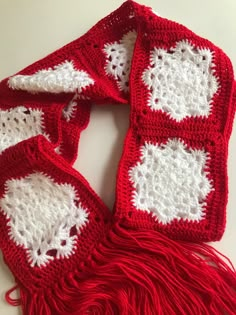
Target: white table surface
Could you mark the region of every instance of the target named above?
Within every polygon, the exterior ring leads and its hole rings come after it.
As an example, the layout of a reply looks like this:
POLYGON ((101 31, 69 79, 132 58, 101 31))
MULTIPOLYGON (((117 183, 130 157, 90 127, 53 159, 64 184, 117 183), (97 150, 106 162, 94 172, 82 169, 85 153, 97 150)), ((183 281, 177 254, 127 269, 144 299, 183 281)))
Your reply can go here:
MULTIPOLYGON (((88 0, 84 1, 78 0, 43 0, 39 1, 31 0, 0 0, 0 80, 14 73, 35 61, 80 36, 99 20, 118 7, 124 1, 118 0, 88 0)), ((129 111, 128 106, 113 107, 109 106, 93 108, 91 120, 87 130, 82 133, 80 144, 80 154, 75 166, 83 174, 109 207, 112 208, 114 198, 116 169, 121 153, 123 140, 128 126, 128 117, 129 111)), ((139 2, 150 6, 162 16, 175 20, 185 25, 198 34, 209 39, 224 50, 232 60, 235 70, 236 68, 236 0, 200 0, 196 1, 190 0, 144 0, 139 2)), ((236 186, 236 171, 233 166, 236 158, 236 122, 230 142, 228 170, 229 174, 229 200, 227 208, 227 226, 224 236, 221 241, 213 245, 230 258, 236 266, 236 196, 235 192, 236 186)), ((21 313, 20 308, 9 306, 4 300, 4 292, 14 285, 13 277, 4 263, 0 253, 0 315, 16 315, 21 313)))

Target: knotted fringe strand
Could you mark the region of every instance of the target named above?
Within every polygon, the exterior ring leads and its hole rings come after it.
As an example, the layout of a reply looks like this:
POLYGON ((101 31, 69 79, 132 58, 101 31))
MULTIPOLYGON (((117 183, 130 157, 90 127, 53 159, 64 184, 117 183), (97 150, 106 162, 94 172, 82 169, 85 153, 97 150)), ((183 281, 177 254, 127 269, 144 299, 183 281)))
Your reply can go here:
POLYGON ((129 230, 120 224, 115 224, 104 242, 99 245, 80 270, 69 276, 47 293, 31 296, 22 290, 21 298, 25 315, 59 315, 64 314, 83 315, 88 314, 97 315, 236 315, 236 273, 229 260, 207 244, 193 244, 185 242, 180 242, 171 240, 159 232, 147 230, 129 230))

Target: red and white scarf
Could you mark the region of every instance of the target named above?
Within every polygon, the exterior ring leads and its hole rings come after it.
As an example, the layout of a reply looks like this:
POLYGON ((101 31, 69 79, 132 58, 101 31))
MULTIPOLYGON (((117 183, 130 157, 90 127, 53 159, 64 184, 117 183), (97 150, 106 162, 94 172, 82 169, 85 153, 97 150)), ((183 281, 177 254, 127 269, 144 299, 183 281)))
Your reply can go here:
POLYGON ((15 277, 17 286, 20 290, 20 300, 13 300, 10 296, 11 290, 5 295, 12 305, 22 305, 24 315, 100 314, 105 315, 210 315, 236 315, 236 274, 229 261, 204 242, 216 241, 222 237, 225 228, 227 195, 227 165, 228 145, 236 104, 236 86, 231 62, 222 50, 207 40, 198 36, 182 25, 158 16, 149 8, 128 0, 122 6, 100 21, 83 36, 0 83, 0 246, 5 260, 15 277), (80 134, 89 122, 91 103, 102 104, 119 103, 130 104, 130 122, 117 175, 116 203, 112 214, 82 175, 73 168, 80 134))

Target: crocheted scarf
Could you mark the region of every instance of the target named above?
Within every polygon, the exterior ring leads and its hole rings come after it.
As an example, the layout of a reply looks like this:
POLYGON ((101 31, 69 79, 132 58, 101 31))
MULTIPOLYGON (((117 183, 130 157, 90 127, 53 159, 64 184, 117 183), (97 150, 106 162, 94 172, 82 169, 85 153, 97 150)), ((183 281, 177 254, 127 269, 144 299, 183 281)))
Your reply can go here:
POLYGON ((207 40, 198 36, 184 26, 156 15, 150 8, 128 0, 119 8, 96 24, 86 34, 0 83, 0 245, 5 261, 15 277, 16 287, 6 293, 6 300, 13 305, 21 305, 24 315, 98 314, 103 315, 211 315, 236 315, 236 274, 229 260, 204 242, 215 241, 221 238, 225 228, 227 195, 227 165, 228 143, 231 132, 236 102, 236 89, 231 61, 222 50, 207 40), (94 101, 99 107, 106 103, 131 104, 129 129, 126 136, 117 176, 116 201, 112 214, 83 176, 73 168, 80 134, 89 122, 90 108, 94 101), (10 294, 17 287, 20 291, 20 299, 12 299, 10 294))

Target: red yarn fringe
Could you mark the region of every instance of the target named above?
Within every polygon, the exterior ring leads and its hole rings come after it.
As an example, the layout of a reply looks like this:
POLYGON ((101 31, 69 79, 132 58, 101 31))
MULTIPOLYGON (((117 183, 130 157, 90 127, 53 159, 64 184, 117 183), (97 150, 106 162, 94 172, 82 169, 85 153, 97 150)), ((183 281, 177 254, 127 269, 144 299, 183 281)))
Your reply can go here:
POLYGON ((171 240, 157 231, 137 230, 127 230, 120 224, 115 224, 104 242, 99 245, 86 263, 76 272, 69 276, 48 292, 32 295, 21 288, 21 299, 23 306, 24 315, 83 315, 87 314, 98 315, 236 315, 236 273, 230 261, 210 246, 205 244, 194 244, 171 240))
POLYGON ((15 306, 20 306, 21 304, 21 300, 18 298, 12 298, 11 295, 14 291, 15 292, 18 288, 19 290, 19 286, 17 285, 15 285, 15 286, 11 288, 11 289, 6 292, 5 297, 6 303, 7 301, 10 305, 15 306))

